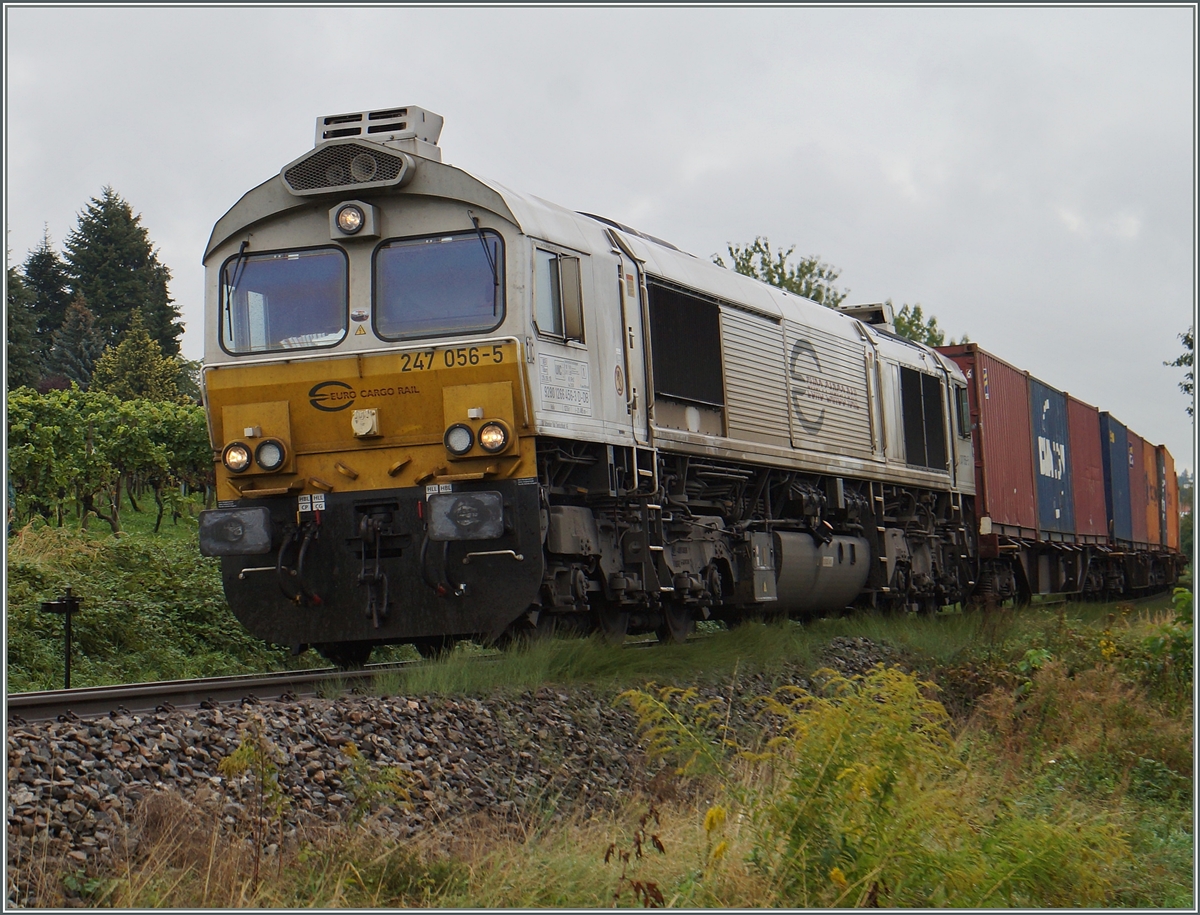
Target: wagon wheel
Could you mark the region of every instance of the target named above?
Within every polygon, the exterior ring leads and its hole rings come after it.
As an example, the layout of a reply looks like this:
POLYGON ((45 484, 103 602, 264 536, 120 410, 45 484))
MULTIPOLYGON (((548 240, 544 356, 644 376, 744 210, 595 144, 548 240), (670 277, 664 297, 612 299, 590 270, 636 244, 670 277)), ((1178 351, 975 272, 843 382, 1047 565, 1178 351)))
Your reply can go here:
POLYGON ((457 640, 449 637, 431 637, 427 638, 414 640, 412 644, 423 658, 432 660, 440 658, 450 653, 456 644, 457 640))
POLYGON ((366 664, 370 657, 373 647, 371 643, 355 642, 340 642, 314 646, 321 655, 338 667, 344 670, 360 668, 366 664))
POLYGON ((662 607, 663 623, 656 631, 657 639, 663 643, 671 642, 677 644, 685 643, 694 626, 693 612, 690 607, 675 600, 665 600, 662 607))

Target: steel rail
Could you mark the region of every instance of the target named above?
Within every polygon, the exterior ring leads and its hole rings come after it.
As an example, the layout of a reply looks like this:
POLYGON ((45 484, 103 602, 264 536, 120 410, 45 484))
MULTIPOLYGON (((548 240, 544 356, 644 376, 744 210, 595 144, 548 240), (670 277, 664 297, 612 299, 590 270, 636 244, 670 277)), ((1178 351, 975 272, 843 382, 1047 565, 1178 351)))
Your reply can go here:
POLYGON ((5 696, 8 720, 43 721, 61 717, 94 717, 122 710, 133 713, 172 708, 200 707, 202 703, 256 702, 288 696, 316 695, 321 684, 339 682, 347 686, 367 682, 380 674, 421 663, 415 661, 368 665, 362 669, 345 670, 326 668, 298 671, 286 671, 250 676, 231 676, 15 693, 5 696))

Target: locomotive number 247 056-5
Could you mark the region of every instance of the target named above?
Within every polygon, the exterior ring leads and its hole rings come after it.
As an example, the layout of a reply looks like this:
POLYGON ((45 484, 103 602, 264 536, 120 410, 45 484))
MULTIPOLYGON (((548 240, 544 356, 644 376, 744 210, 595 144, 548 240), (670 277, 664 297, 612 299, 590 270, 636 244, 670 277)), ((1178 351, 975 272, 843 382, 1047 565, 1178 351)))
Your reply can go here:
POLYGON ((506 357, 504 346, 498 344, 490 346, 451 347, 431 349, 426 351, 400 353, 400 372, 423 371, 438 368, 451 368, 480 365, 502 364, 506 357))

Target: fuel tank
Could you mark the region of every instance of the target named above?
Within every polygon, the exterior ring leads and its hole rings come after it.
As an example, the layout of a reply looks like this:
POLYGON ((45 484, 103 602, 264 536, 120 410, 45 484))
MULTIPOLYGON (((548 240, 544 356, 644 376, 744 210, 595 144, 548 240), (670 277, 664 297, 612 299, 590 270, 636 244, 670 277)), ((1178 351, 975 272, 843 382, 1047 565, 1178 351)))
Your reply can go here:
POLYGON ((819 543, 808 533, 774 532, 774 541, 778 610, 794 616, 808 616, 839 610, 849 605, 864 588, 870 568, 870 546, 864 538, 836 534, 828 543, 819 543))

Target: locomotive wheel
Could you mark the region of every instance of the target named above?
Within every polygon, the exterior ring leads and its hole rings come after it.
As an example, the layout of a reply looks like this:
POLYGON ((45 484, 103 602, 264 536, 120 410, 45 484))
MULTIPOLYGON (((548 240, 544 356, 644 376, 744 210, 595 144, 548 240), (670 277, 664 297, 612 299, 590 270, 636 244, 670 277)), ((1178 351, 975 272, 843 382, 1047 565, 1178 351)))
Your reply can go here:
POLYGON ((606 643, 619 646, 624 643, 628 630, 630 615, 628 611, 620 609, 619 605, 604 603, 595 610, 596 614, 599 632, 606 643))
POLYGON ((314 646, 319 653, 336 666, 344 670, 354 669, 363 667, 369 659, 373 649, 372 644, 357 642, 340 642, 314 646))
POLYGON ((691 608, 673 600, 663 602, 663 624, 655 631, 660 643, 668 643, 683 644, 694 627, 694 620, 691 608))
POLYGON ((528 614, 524 614, 507 627, 495 641, 495 646, 503 651, 519 649, 544 640, 554 638, 558 635, 571 635, 573 631, 571 626, 557 614, 548 613, 543 610, 538 615, 536 624, 531 622, 528 614))

